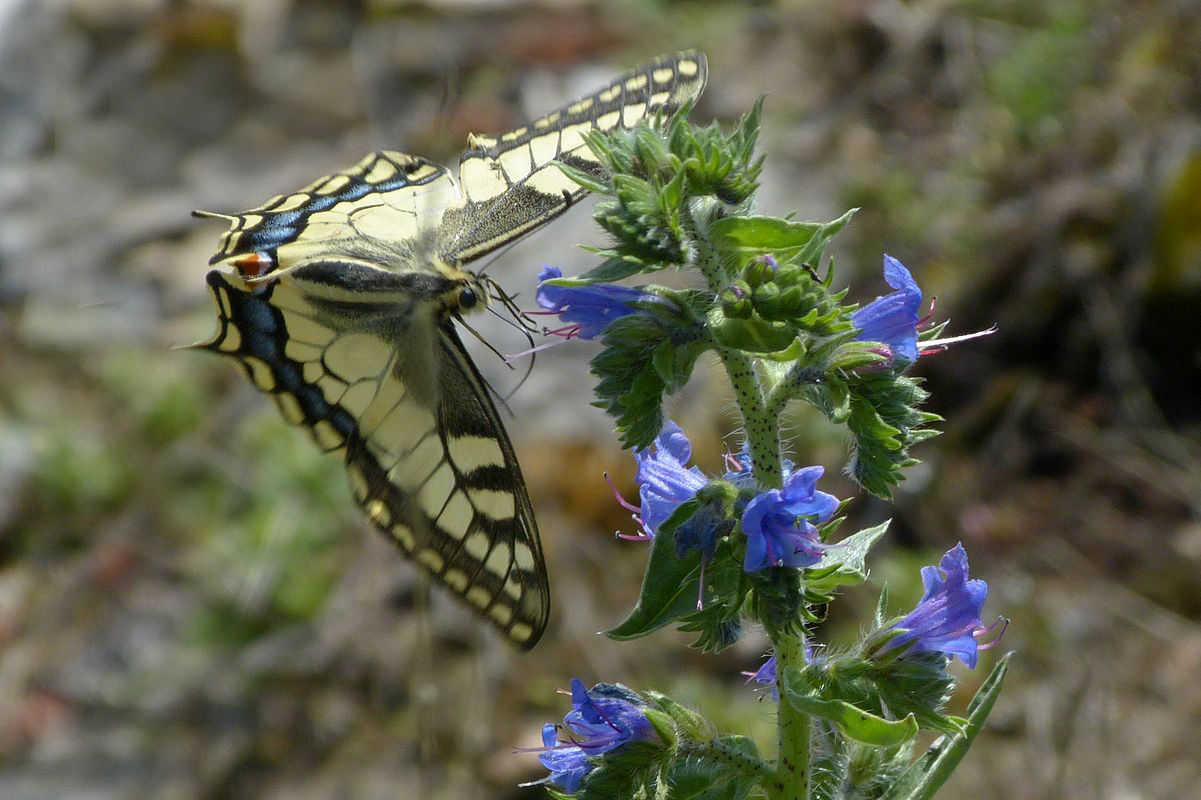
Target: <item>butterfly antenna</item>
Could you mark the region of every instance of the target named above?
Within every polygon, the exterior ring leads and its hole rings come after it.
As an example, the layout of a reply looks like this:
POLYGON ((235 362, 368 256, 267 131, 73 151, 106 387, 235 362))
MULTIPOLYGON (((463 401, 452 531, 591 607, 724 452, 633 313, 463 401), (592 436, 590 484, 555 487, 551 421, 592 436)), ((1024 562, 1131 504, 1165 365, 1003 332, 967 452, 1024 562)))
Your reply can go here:
POLYGON ((508 363, 503 354, 483 336, 459 316, 456 320, 466 329, 480 342, 486 347, 511 369, 515 369, 512 364, 508 363))
MULTIPOLYGON (((511 399, 524 385, 532 373, 536 357, 535 348, 535 342, 532 331, 523 324, 519 324, 489 306, 489 312, 520 332, 528 340, 530 357, 524 374, 514 389, 505 396, 506 400, 511 399)), ((510 357, 506 357, 506 362, 510 364, 510 357)))
MULTIPOLYGON (((507 400, 511 398, 523 387, 525 382, 529 379, 532 374, 537 355, 536 353, 531 353, 525 373, 517 384, 509 394, 504 398, 507 400)), ((530 344, 532 349, 534 345, 534 339, 530 333, 526 331, 526 336, 530 344)))
POLYGON ((492 293, 492 298, 504 306, 511 316, 511 320, 499 315, 499 317, 515 327, 528 333, 535 333, 539 331, 539 326, 520 307, 516 301, 517 296, 507 293, 498 282, 487 276, 480 276, 492 293))
MULTIPOLYGON (((506 364, 510 369, 515 369, 512 364, 506 361, 503 355, 477 331, 459 317, 458 321, 479 341, 506 364)), ((498 402, 510 416, 515 416, 507 401, 507 397, 501 395, 482 374, 479 378, 489 394, 498 401, 498 402)))
MULTIPOLYGON (((537 325, 519 306, 516 301, 516 296, 508 294, 499 283, 485 275, 482 279, 489 289, 493 299, 504 307, 508 314, 502 314, 489 304, 488 309, 494 316, 521 333, 526 339, 531 352, 536 349, 533 334, 538 331, 537 325)), ((505 396, 505 400, 511 399, 522 388, 532 373, 536 357, 532 354, 524 374, 516 386, 505 396)), ((511 360, 506 357, 506 364, 511 360)))

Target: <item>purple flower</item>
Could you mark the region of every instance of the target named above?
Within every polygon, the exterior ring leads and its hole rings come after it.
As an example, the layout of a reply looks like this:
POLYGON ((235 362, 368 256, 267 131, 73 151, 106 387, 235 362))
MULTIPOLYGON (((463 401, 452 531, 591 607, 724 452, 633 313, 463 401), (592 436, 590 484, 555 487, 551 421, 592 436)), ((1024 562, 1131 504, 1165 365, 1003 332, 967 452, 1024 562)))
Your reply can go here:
POLYGON ((631 741, 659 742, 658 734, 644 713, 645 704, 639 696, 621 686, 599 684, 587 691, 580 680, 574 678, 571 683, 572 710, 567 713, 562 724, 547 723, 542 730, 543 744, 539 760, 551 773, 546 780, 557 785, 570 794, 576 792, 584 778, 595 766, 588 759, 616 749, 631 741))
POLYGON ((742 517, 742 528, 747 538, 747 547, 743 570, 752 572, 775 566, 800 567, 811 566, 819 561, 824 547, 813 521, 823 523, 832 516, 840 502, 836 497, 816 490, 816 483, 825 471, 819 465, 793 471, 786 479, 784 488, 768 490, 759 494, 747 504, 742 517))
POLYGON ((943 555, 938 566, 922 567, 921 574, 925 593, 915 608, 889 629, 903 631, 884 645, 882 652, 900 648, 907 650, 943 653, 948 657, 958 656, 970 669, 976 666, 978 654, 977 636, 987 632, 980 619, 988 588, 986 582, 978 579, 969 580, 967 554, 960 543, 943 555))
POLYGON ((750 674, 750 678, 756 682, 763 685, 770 685, 774 686, 776 682, 777 662, 775 656, 771 656, 764 662, 756 672, 750 674))
POLYGON ((895 291, 880 297, 852 314, 851 321, 858 330, 857 340, 885 343, 896 357, 912 362, 918 359, 917 330, 920 323, 919 312, 922 299, 922 292, 908 271, 901 262, 886 254, 883 259, 885 280, 895 291))
POLYGON ((540 284, 536 291, 536 302, 547 312, 557 315, 568 326, 547 333, 569 338, 592 339, 600 335, 613 320, 635 312, 634 302, 655 299, 655 295, 635 288, 603 283, 574 286, 564 286, 546 282, 563 277, 559 268, 546 266, 539 275, 540 284))
POLYGON ((539 757, 539 762, 551 773, 546 779, 534 783, 550 782, 560 787, 569 794, 578 791, 583 779, 594 767, 588 760, 588 756, 580 746, 558 743, 559 726, 553 723, 547 723, 543 726, 542 737, 544 747, 539 757))
POLYGON ((661 524, 667 520, 679 505, 693 497, 709 480, 697 466, 685 467, 691 456, 691 445, 680 426, 668 419, 651 447, 635 452, 638 468, 636 479, 640 485, 641 517, 645 529, 653 536, 661 524))
POLYGON ((709 481, 697 466, 685 466, 691 457, 691 445, 680 426, 673 421, 667 419, 663 428, 650 447, 634 452, 638 467, 636 479, 639 484, 640 507, 635 507, 627 501, 610 485, 619 503, 632 512, 643 530, 643 536, 623 538, 650 539, 656 534, 660 525, 667 520, 678 506, 690 499, 709 481))
MULTIPOLYGON (((775 655, 771 655, 755 672, 743 672, 742 674, 748 678, 748 682, 752 681, 766 687, 770 687, 773 700, 779 701, 779 692, 777 682, 778 663, 775 655)), ((807 638, 803 643, 805 663, 811 663, 822 657, 816 656, 807 638)))
POLYGON ((777 661, 774 655, 768 658, 755 672, 743 672, 742 674, 748 678, 748 682, 752 681, 766 687, 770 687, 772 699, 778 702, 779 698, 779 693, 777 685, 777 661))

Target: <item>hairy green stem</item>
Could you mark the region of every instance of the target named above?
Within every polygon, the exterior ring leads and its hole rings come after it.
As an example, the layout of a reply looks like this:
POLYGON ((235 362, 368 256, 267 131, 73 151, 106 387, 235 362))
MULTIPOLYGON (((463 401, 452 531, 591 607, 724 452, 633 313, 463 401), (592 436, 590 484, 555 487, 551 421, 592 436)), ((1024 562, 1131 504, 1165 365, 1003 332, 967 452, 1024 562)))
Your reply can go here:
MULTIPOLYGON (((777 725, 779 752, 775 774, 766 786, 770 800, 798 800, 809 796, 810 777, 809 773, 811 720, 792 706, 783 697, 778 704, 777 725)), ((803 668, 805 660, 803 640, 797 636, 783 633, 774 643, 774 650, 777 661, 777 675, 782 674, 786 667, 803 668)))
MULTIPOLYGON (((744 425, 745 434, 756 480, 762 488, 780 488, 783 479, 777 418, 768 412, 762 388, 752 360, 743 352, 718 345, 717 350, 731 382, 744 425)), ((727 278, 723 269, 721 254, 708 235, 708 223, 714 216, 714 209, 711 204, 698 202, 691 208, 696 251, 696 265, 704 277, 711 292, 716 296, 724 288, 727 278)), ((715 304, 709 315, 708 323, 713 330, 721 323, 723 316, 720 307, 715 304)))
POLYGON ((768 412, 752 360, 743 352, 720 347, 718 352, 734 390, 737 404, 742 416, 746 438, 756 481, 761 488, 781 488, 783 481, 778 424, 778 418, 768 412))
MULTIPOLYGON (((742 418, 756 482, 761 489, 780 488, 783 483, 781 447, 779 435, 779 415, 786 401, 786 394, 776 391, 769 404, 751 358, 744 352, 719 346, 717 350, 731 382, 742 418)), ((809 789, 810 719, 782 700, 778 706, 777 730, 779 750, 776 768, 770 775, 761 776, 761 784, 771 800, 800 800, 807 798, 809 789)), ((691 210, 698 266, 714 296, 720 293, 728 279, 723 268, 721 254, 708 235, 707 223, 714 217, 713 208, 695 205, 691 210)), ((803 640, 790 634, 779 634, 773 644, 777 662, 777 675, 787 666, 804 667, 803 640)), ((708 320, 711 326, 719 325, 723 319, 720 306, 715 303, 708 320)))

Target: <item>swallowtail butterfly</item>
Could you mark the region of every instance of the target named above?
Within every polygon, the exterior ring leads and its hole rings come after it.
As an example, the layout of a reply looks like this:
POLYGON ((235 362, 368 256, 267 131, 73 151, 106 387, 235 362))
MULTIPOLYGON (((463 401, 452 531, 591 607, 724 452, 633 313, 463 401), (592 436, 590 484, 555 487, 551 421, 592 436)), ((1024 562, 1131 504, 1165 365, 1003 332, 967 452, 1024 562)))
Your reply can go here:
POLYGON ((587 131, 626 128, 658 113, 668 114, 700 95, 707 77, 704 55, 686 51, 657 59, 534 122, 496 137, 472 135, 459 163, 457 182, 448 169, 420 157, 391 151, 374 152, 354 166, 237 215, 196 212, 230 221, 206 279, 217 309, 217 332, 198 347, 235 358, 255 385, 273 397, 287 421, 307 429, 320 448, 344 460, 353 497, 374 524, 421 567, 520 646, 533 647, 547 625, 550 589, 536 523, 514 451, 482 378, 463 347, 454 323, 462 314, 482 309, 490 301, 486 285, 467 265, 559 216, 585 192, 559 170, 556 161, 596 174, 601 169, 581 136, 587 131))

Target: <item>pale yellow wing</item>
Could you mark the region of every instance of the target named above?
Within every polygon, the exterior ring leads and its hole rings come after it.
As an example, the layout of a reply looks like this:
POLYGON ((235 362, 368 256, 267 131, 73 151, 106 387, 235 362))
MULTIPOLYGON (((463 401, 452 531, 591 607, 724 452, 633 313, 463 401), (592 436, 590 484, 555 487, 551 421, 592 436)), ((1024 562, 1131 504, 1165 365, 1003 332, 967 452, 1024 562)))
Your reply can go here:
POLYGON ((532 647, 545 628, 549 613, 549 585, 535 521, 515 453, 482 381, 448 321, 438 325, 429 317, 427 294, 440 290, 433 275, 422 285, 382 270, 343 261, 302 266, 260 288, 215 269, 207 278, 218 309, 218 331, 203 347, 237 359, 258 388, 272 396, 287 420, 308 430, 321 448, 344 457, 352 495, 373 523, 439 583, 458 595, 522 647, 532 647))
POLYGON ((427 264, 442 219, 447 209, 463 205, 461 196, 447 169, 419 157, 392 151, 376 151, 350 168, 324 177, 295 192, 274 197, 258 207, 236 215, 198 213, 230 220, 230 228, 221 237, 218 250, 210 259, 210 264, 233 263, 248 256, 262 259, 262 265, 238 268, 246 276, 282 271, 313 260, 345 257, 374 263, 400 271, 433 269, 427 264))
POLYGON ((527 125, 497 137, 473 136, 460 162, 459 181, 465 204, 448 212, 438 248, 443 259, 452 264, 468 263, 516 239, 563 213, 585 191, 558 168, 557 161, 594 174, 600 169, 582 134, 592 130, 628 129, 641 120, 659 113, 669 114, 700 95, 708 76, 705 56, 690 50, 660 57, 619 78, 601 90, 566 105, 527 125))

